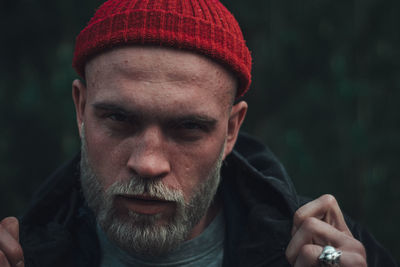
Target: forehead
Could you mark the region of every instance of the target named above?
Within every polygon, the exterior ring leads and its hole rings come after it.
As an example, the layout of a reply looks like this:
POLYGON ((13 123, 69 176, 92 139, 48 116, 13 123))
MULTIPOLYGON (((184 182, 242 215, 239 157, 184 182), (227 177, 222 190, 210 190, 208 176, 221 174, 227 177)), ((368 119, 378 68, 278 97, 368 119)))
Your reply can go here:
POLYGON ((138 97, 144 94, 165 97, 167 93, 169 97, 185 94, 187 95, 191 94, 195 97, 211 96, 217 99, 221 103, 225 102, 229 103, 233 98, 236 87, 236 79, 229 71, 217 63, 203 56, 191 52, 172 49, 161 47, 147 47, 134 46, 117 48, 102 54, 89 61, 85 68, 88 88, 93 88, 97 90, 107 88, 109 94, 112 94, 122 87, 129 87, 138 97))

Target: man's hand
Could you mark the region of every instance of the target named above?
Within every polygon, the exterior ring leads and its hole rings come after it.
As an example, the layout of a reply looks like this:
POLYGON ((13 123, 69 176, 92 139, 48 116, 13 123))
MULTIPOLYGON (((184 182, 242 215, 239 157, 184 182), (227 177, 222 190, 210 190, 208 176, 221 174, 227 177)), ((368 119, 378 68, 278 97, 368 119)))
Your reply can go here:
POLYGON ((21 246, 19 242, 19 224, 17 218, 13 217, 7 217, 0 222, 0 267, 23 267, 24 265, 23 251, 21 246))
POLYGON ((297 267, 302 267, 319 266, 318 258, 322 251, 324 246, 329 245, 342 252, 340 259, 340 267, 367 267, 365 247, 357 240, 353 236, 346 224, 342 213, 335 198, 331 195, 324 195, 319 198, 299 208, 296 212, 294 216, 292 232, 292 238, 286 250, 286 256, 291 265, 297 267))

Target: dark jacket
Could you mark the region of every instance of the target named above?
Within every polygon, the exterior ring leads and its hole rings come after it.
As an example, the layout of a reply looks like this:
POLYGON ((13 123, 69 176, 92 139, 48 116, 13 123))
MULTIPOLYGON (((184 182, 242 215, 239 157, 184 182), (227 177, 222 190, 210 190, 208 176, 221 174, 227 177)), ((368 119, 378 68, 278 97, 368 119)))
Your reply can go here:
MULTIPOLYGON (((222 181, 219 191, 223 198, 226 223, 226 236, 224 260, 224 266, 289 266, 285 256, 285 250, 291 238, 290 234, 293 214, 305 202, 297 194, 290 179, 280 163, 268 149, 247 135, 241 134, 233 152, 228 156, 222 169, 222 181)), ((79 178, 79 155, 57 170, 45 183, 37 193, 29 209, 21 219, 21 243, 23 247, 27 267, 66 266, 98 266, 101 259, 100 249, 95 230, 95 222, 94 217, 86 207, 84 199, 81 193, 79 178)), ((364 230, 356 224, 348 220, 348 224, 354 236, 362 242, 367 249, 368 266, 397 266, 389 254, 364 230)))

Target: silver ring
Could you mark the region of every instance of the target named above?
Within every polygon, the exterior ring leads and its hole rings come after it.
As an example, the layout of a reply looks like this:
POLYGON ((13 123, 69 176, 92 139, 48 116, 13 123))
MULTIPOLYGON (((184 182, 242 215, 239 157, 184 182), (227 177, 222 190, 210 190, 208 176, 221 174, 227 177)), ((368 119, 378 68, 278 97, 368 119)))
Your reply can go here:
POLYGON ((334 247, 330 246, 325 246, 322 252, 318 258, 319 262, 320 262, 321 266, 339 266, 340 258, 342 254, 343 253, 339 250, 336 250, 334 247))

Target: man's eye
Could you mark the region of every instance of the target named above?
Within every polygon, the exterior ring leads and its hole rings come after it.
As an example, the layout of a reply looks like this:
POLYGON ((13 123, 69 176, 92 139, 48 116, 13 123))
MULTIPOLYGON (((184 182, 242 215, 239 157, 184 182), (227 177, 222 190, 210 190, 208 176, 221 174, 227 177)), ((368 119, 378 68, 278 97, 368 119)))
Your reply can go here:
POLYGON ((204 128, 204 126, 198 123, 192 122, 186 122, 181 124, 181 127, 186 130, 203 130, 204 128))
POLYGON ((107 115, 108 118, 114 121, 120 122, 124 122, 127 121, 127 116, 126 116, 122 114, 115 113, 107 115))

